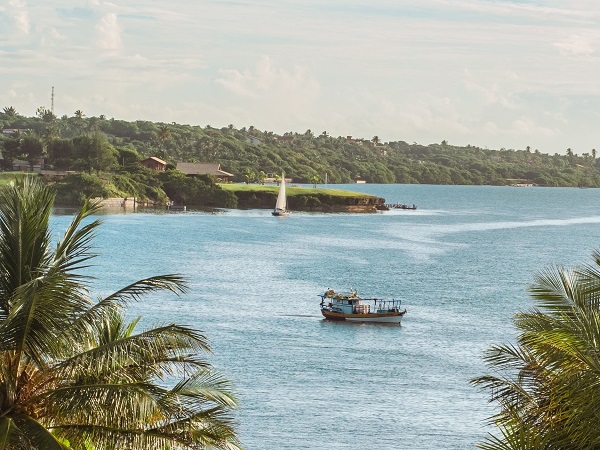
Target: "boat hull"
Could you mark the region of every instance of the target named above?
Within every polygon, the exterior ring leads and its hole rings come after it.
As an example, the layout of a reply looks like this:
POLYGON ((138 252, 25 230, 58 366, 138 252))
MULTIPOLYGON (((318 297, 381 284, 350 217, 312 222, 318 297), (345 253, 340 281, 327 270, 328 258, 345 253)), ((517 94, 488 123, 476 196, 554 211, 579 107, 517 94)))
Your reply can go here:
POLYGON ((321 311, 324 317, 329 320, 341 321, 360 322, 392 323, 400 323, 403 316, 406 312, 406 310, 381 313, 377 313, 357 314, 358 313, 348 314, 331 311, 323 308, 321 311))
POLYGON ((285 216, 289 215, 289 212, 285 211, 273 211, 272 214, 273 216, 282 217, 280 216, 285 216))

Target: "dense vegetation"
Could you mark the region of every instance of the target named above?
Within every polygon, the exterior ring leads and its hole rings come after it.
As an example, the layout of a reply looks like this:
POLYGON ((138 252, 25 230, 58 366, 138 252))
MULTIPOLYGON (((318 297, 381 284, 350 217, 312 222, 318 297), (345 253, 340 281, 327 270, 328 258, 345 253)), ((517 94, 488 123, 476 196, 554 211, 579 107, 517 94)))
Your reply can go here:
POLYGON ((56 450, 75 449, 100 450, 117 449, 239 449, 239 443, 234 430, 231 412, 236 405, 229 383, 201 356, 209 350, 206 338, 201 332, 185 325, 164 323, 155 328, 138 330, 138 320, 128 321, 124 307, 150 293, 165 291, 179 294, 187 289, 179 275, 154 276, 133 283, 103 298, 96 298, 90 291, 90 277, 81 273, 93 257, 92 240, 100 222, 92 218, 99 207, 86 202, 57 243, 51 239, 50 219, 54 193, 34 177, 28 177, 0 189, 0 346, 0 449, 56 450))
MULTIPOLYGON (((297 183, 350 183, 360 179, 370 183, 480 184, 501 185, 520 183, 531 183, 544 186, 573 186, 600 187, 600 167, 595 150, 578 155, 568 148, 565 155, 549 155, 527 147, 522 150, 505 149, 489 150, 472 146, 458 147, 444 141, 438 144, 424 145, 399 141, 383 143, 376 136, 369 140, 332 137, 325 131, 316 136, 310 129, 303 133, 290 132, 280 137, 269 131, 260 131, 252 126, 238 129, 232 125, 219 129, 209 127, 139 121, 132 122, 102 117, 87 117, 79 110, 72 116, 55 117, 48 109, 39 108, 35 117, 24 117, 11 107, 5 107, 0 114, 0 128, 6 131, 0 136, 4 168, 11 168, 14 160, 23 159, 32 164, 43 157, 48 168, 83 171, 89 174, 116 173, 137 181, 149 176, 140 172, 135 163, 148 156, 157 156, 167 161, 172 167, 178 162, 220 162, 222 170, 235 174, 235 181, 260 181, 270 174, 279 174, 283 171, 297 183), (21 131, 8 133, 9 129, 21 131)), ((150 188, 162 189, 159 180, 152 183, 150 188)), ((127 180, 119 179, 115 186, 127 185, 127 180)))
MULTIPOLYGON (((289 210, 304 211, 348 211, 361 212, 374 211, 377 206, 384 203, 385 199, 380 198, 367 194, 335 189, 317 189, 295 186, 287 187, 287 206, 289 210)), ((234 193, 237 199, 237 205, 241 208, 272 208, 275 203, 279 188, 275 186, 266 186, 255 184, 227 184, 220 186, 223 190, 234 193)))

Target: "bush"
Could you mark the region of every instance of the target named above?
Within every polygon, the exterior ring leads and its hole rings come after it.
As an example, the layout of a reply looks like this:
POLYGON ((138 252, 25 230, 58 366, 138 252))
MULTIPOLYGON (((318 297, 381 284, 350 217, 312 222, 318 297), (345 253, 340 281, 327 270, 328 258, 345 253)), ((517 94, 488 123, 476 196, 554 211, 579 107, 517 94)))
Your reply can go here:
POLYGON ((107 182, 96 176, 89 175, 84 173, 80 173, 67 176, 62 180, 54 185, 57 193, 56 200, 56 204, 78 205, 82 205, 87 198, 92 198, 96 197, 107 198, 111 195, 107 182))

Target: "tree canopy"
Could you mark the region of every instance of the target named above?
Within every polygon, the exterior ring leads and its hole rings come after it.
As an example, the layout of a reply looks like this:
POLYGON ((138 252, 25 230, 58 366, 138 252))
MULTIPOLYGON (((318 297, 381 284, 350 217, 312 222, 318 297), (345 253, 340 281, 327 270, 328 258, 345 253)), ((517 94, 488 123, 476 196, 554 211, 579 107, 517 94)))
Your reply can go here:
MULTIPOLYGON (((580 155, 569 147, 564 155, 558 154, 551 155, 525 145, 523 149, 485 149, 475 146, 454 146, 444 140, 440 143, 422 144, 399 141, 382 142, 378 135, 368 140, 346 136, 332 137, 325 131, 317 135, 310 130, 300 133, 289 131, 280 136, 270 131, 262 131, 253 126, 238 129, 232 124, 218 129, 208 125, 204 127, 174 123, 166 124, 140 120, 131 122, 102 116, 89 118, 78 110, 74 116, 55 118, 42 107, 36 117, 25 117, 16 113, 15 109, 7 105, 0 114, 0 128, 24 130, 43 140, 48 165, 59 168, 88 166, 86 170, 110 170, 114 162, 109 156, 98 154, 91 159, 99 158, 95 167, 90 158, 90 138, 100 133, 119 162, 123 166, 123 151, 136 152, 140 157, 159 156, 174 165, 178 162, 211 162, 221 164, 222 169, 236 175, 236 181, 247 181, 252 174, 274 174, 284 172, 296 182, 309 183, 316 178, 333 183, 351 183, 358 179, 371 183, 403 183, 501 185, 525 183, 547 186, 573 186, 600 187, 600 168, 595 149, 585 149, 580 155), (58 139, 71 142, 73 153, 69 156, 55 148, 53 142, 58 139)), ((12 152, 15 137, 9 134, 0 136, 0 142, 8 153, 12 152)))

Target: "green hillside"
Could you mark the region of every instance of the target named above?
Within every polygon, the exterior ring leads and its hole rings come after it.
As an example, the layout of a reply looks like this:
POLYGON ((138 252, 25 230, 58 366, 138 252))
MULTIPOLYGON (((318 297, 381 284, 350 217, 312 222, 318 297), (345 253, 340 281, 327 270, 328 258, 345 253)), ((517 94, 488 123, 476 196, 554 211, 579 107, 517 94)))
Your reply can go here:
POLYGON ((481 184, 499 185, 530 183, 545 186, 600 186, 600 169, 594 149, 578 156, 568 149, 565 155, 549 155, 540 150, 524 149, 484 149, 473 146, 454 146, 446 142, 425 145, 400 141, 380 143, 377 137, 365 140, 330 136, 325 132, 314 134, 310 129, 302 133, 290 132, 283 136, 251 127, 236 128, 233 124, 219 129, 208 126, 198 126, 140 121, 131 122, 103 117, 87 117, 80 111, 69 117, 56 118, 48 109, 40 108, 36 117, 22 117, 12 107, 6 107, 0 114, 0 129, 21 129, 20 134, 1 134, 5 168, 15 159, 34 160, 42 156, 50 168, 109 172, 148 156, 157 156, 174 165, 178 162, 219 162, 223 170, 237 175, 233 181, 259 181, 269 174, 279 174, 283 172, 296 183, 323 183, 326 177, 329 183, 351 183, 359 179, 372 183, 481 184))

